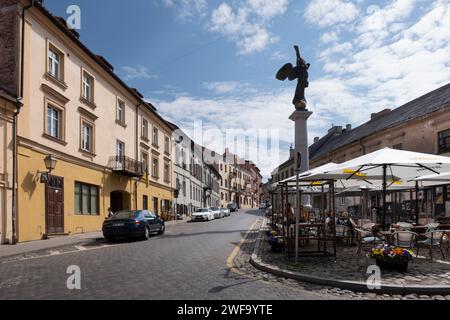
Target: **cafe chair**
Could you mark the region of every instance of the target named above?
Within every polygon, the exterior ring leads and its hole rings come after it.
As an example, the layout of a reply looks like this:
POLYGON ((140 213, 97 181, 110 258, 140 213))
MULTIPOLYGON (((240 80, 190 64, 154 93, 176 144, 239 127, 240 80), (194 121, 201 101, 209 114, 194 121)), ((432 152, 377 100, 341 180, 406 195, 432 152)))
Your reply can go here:
POLYGON ((369 231, 356 228, 355 227, 357 244, 358 246, 357 255, 361 255, 360 254, 363 248, 372 248, 376 245, 382 243, 382 239, 378 237, 373 235, 373 233, 369 231))
POLYGON ((445 259, 445 256, 441 246, 442 246, 443 240, 443 239, 445 232, 444 230, 438 230, 436 231, 426 232, 424 236, 425 236, 426 240, 418 241, 417 246, 417 255, 419 254, 419 250, 421 247, 428 248, 429 252, 429 256, 431 260, 432 258, 432 251, 433 247, 438 247, 441 252, 443 259, 445 259))
POLYGON ((337 225, 335 226, 336 230, 336 239, 339 240, 344 241, 344 239, 347 246, 348 246, 350 242, 350 232, 351 232, 349 227, 342 225, 337 225))
POLYGON ((417 247, 418 235, 417 233, 409 231, 398 231, 393 233, 391 237, 391 241, 394 246, 406 249, 412 250, 417 247))

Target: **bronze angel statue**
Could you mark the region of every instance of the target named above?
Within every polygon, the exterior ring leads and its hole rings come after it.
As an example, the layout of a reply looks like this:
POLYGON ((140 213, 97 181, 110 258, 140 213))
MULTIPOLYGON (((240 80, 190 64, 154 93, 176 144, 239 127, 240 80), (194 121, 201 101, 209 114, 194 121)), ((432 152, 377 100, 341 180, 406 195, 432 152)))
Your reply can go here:
POLYGON ((297 58, 297 64, 295 68, 290 62, 286 64, 277 72, 276 78, 281 81, 288 79, 292 81, 297 78, 298 82, 293 101, 294 106, 298 109, 306 109, 305 87, 306 89, 309 85, 308 79, 309 77, 308 71, 311 64, 305 62, 305 60, 301 57, 298 45, 294 46, 296 52, 297 58))

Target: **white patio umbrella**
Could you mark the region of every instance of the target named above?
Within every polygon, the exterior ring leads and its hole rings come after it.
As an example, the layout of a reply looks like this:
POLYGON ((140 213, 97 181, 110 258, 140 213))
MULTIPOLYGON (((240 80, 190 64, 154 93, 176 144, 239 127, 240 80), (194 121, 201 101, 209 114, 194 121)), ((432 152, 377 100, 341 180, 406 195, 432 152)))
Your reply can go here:
POLYGON ((413 181, 417 181, 421 183, 422 186, 429 186, 446 184, 450 184, 450 172, 443 172, 445 173, 427 175, 415 178, 413 181))
POLYGON ((347 180, 354 179, 362 179, 367 181, 374 180, 382 181, 383 201, 383 224, 385 224, 386 206, 386 192, 388 185, 405 185, 412 184, 411 180, 431 173, 438 174, 446 172, 450 172, 450 157, 441 156, 407 151, 384 148, 363 156, 345 162, 321 174, 322 178, 327 178, 340 177, 347 180))
MULTIPOLYGON (((330 170, 338 165, 339 164, 333 163, 335 162, 331 162, 312 169, 311 170, 300 173, 299 176, 300 180, 305 177, 326 171, 330 170)), ((295 181, 296 179, 296 175, 293 176, 288 178, 281 181, 279 182, 284 182, 295 181)))

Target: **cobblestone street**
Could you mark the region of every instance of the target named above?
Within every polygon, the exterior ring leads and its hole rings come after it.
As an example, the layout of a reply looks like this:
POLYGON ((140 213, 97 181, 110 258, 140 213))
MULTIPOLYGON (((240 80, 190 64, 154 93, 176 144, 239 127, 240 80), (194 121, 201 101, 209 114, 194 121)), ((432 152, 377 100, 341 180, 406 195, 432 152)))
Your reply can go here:
MULTIPOLYGON (((94 243, 83 250, 75 251, 60 249, 54 255, 32 256, 24 260, 7 260, 0 264, 0 299, 183 299, 187 300, 200 299, 314 299, 336 299, 340 296, 328 294, 313 287, 304 287, 297 285, 289 285, 283 281, 272 281, 270 275, 260 273, 257 277, 247 272, 253 268, 247 263, 245 272, 238 267, 237 272, 231 271, 226 262, 227 258, 259 217, 259 210, 234 213, 231 217, 207 222, 178 224, 167 229, 165 236, 154 236, 148 241, 122 242, 111 245, 94 243), (66 283, 68 277, 67 266, 76 265, 81 269, 81 290, 67 290, 66 283)), ((244 243, 237 261, 245 257, 252 249, 252 243, 244 243)))

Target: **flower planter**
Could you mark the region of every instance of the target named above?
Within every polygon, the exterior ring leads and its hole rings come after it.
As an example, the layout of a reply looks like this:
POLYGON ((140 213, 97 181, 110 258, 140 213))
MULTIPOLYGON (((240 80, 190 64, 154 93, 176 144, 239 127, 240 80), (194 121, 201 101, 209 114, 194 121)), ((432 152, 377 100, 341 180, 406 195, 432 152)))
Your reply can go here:
POLYGON ((406 258, 391 258, 385 257, 383 258, 377 258, 376 261, 377 266, 382 270, 392 271, 407 272, 408 264, 409 260, 406 258))
POLYGON ((281 252, 282 250, 282 244, 280 243, 273 243, 272 242, 271 247, 272 252, 281 252))

